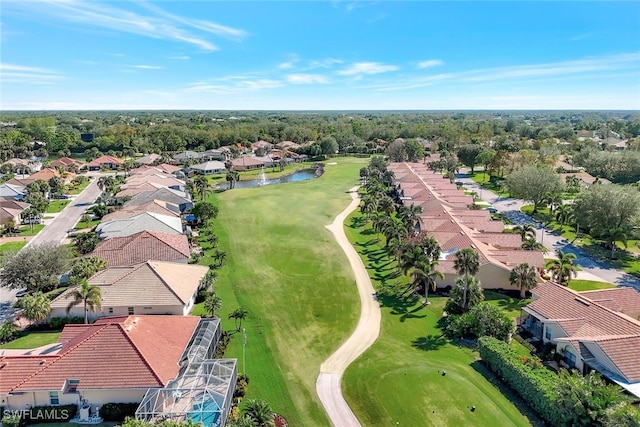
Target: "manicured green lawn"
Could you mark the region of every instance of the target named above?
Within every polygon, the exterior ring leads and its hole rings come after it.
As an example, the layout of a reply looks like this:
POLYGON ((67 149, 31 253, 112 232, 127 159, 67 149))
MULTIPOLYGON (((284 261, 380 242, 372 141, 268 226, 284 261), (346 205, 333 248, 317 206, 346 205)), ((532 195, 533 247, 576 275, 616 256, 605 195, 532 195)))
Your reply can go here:
POLYGON ((5 243, 0 245, 0 255, 1 253, 10 252, 17 252, 21 249, 26 245, 26 241, 21 241, 23 242, 11 242, 5 243))
POLYGON ((7 349, 27 349, 34 348, 53 343, 57 341, 61 331, 38 331, 36 332, 30 332, 8 343, 0 345, 0 348, 7 349))
POLYGON ((525 306, 531 302, 531 298, 522 299, 510 297, 496 292, 488 291, 483 292, 485 296, 485 300, 496 306, 500 308, 507 313, 507 315, 513 319, 518 318, 521 314, 521 308, 525 306))
POLYGON ((475 171, 475 173, 467 175, 474 181, 479 184, 483 187, 500 196, 505 197, 509 197, 508 191, 504 190, 500 183, 504 180, 495 176, 490 176, 488 172, 485 177, 484 171, 475 171))
POLYGON ((70 202, 70 200, 52 200, 54 201, 50 201, 49 205, 46 211, 46 213, 57 213, 62 211, 70 202))
MULTIPOLYGON (((513 402, 529 412, 525 405, 504 387, 500 388, 496 379, 478 360, 478 353, 471 348, 451 342, 442 335, 442 313, 446 298, 432 295, 430 305, 424 307, 419 299, 382 299, 382 331, 376 343, 348 368, 343 378, 343 391, 348 402, 362 423, 367 426, 452 426, 525 426, 533 424, 513 402), (472 413, 471 406, 477 409, 472 413)), ((347 234, 368 269, 376 287, 383 282, 407 282, 406 277, 395 275, 395 264, 389 260, 369 225, 363 226, 358 211, 347 222, 347 234)), ((523 302, 494 293, 488 293, 488 299, 514 316, 523 302)))
POLYGON ((34 236, 40 232, 44 227, 44 224, 33 224, 33 230, 31 225, 26 225, 21 227, 20 230, 19 236, 34 236))
MULTIPOLYGON (((207 196, 221 209, 214 227, 220 243, 218 248, 227 252, 224 268, 219 270, 215 288, 222 301, 221 319, 224 331, 234 329, 234 321, 227 319, 228 313, 240 305, 248 311, 250 316, 243 324, 247 332, 246 369, 250 382, 247 397, 264 399, 293 426, 324 426, 330 425, 315 392, 315 384, 320 365, 351 333, 355 327, 359 313, 359 301, 352 274, 346 257, 326 228, 352 199, 346 191, 359 182, 359 169, 367 164, 367 159, 339 158, 336 165, 326 165, 324 177, 311 180, 256 188, 236 189, 207 196)), ((244 371, 241 334, 235 334, 225 356, 238 358, 240 371, 244 371)), ((212 264, 210 244, 205 235, 200 241, 206 252, 203 263, 212 264)))
POLYGON ((586 291, 604 289, 615 288, 616 286, 608 282, 604 282, 585 280, 580 280, 572 279, 569 283, 569 288, 570 288, 576 291, 586 291))
POLYGON ((92 228, 100 223, 101 221, 100 219, 97 219, 87 222, 80 221, 76 224, 75 229, 81 229, 92 228))
POLYGON ((79 194, 92 182, 89 180, 77 186, 75 186, 71 185, 69 189, 68 194, 75 195, 79 194))

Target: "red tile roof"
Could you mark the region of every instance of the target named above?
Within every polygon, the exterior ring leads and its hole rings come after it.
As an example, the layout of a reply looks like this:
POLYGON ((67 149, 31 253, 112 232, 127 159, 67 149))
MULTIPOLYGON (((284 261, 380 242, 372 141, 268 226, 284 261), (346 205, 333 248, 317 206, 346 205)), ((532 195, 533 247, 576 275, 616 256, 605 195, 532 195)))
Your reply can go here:
POLYGON ((62 157, 56 160, 55 160, 50 163, 50 166, 54 168, 58 166, 69 167, 70 165, 74 165, 78 167, 82 167, 83 163, 77 160, 67 157, 62 157))
POLYGON ((626 287, 617 287, 617 288, 580 292, 580 295, 587 297, 591 300, 615 311, 630 315, 633 314, 640 313, 640 294, 632 288, 626 287))
POLYGON ((91 167, 95 167, 100 166, 104 164, 117 164, 119 165, 123 163, 123 160, 120 159, 109 155, 103 155, 89 162, 87 166, 91 167))
POLYGON ((640 382, 640 365, 639 361, 640 341, 640 336, 634 337, 615 337, 599 339, 594 343, 602 349, 630 383, 640 382))
POLYGON ((135 316, 104 318, 91 325, 68 325, 64 327, 74 329, 73 333, 63 333, 61 337, 70 338, 55 356, 8 356, 0 359, 0 392, 19 391, 60 390, 67 379, 79 379, 79 389, 112 389, 161 387, 176 376, 179 369, 178 362, 183 352, 198 324, 200 318, 191 316, 135 316))
POLYGON ((154 231, 147 230, 125 237, 116 237, 102 241, 97 246, 89 255, 98 257, 107 261, 108 266, 122 266, 138 264, 149 260, 170 261, 183 261, 188 259, 190 255, 190 250, 188 240, 185 235, 176 235, 154 231))
POLYGON ((153 200, 139 205, 127 206, 123 206, 122 208, 104 216, 101 221, 106 221, 124 218, 130 218, 141 213, 148 212, 171 216, 180 217, 180 213, 179 206, 177 205, 157 200, 153 200))

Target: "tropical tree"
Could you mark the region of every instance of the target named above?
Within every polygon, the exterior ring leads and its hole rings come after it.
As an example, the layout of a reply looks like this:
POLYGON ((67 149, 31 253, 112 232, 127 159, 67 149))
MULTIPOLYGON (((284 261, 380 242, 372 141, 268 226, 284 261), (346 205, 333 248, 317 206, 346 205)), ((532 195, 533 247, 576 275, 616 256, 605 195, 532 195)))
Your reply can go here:
POLYGON ((440 257, 441 251, 441 247, 438 241, 434 237, 430 235, 424 234, 420 240, 419 240, 418 244, 429 260, 433 261, 437 261, 440 257))
POLYGON ((423 287, 425 295, 425 305, 429 304, 428 297, 429 290, 434 291, 436 290, 437 280, 444 280, 444 274, 440 271, 435 269, 438 263, 437 261, 432 261, 428 263, 426 262, 417 265, 419 266, 414 267, 411 273, 412 280, 412 284, 414 287, 423 287))
POLYGON ((202 224, 206 227, 208 225, 209 221, 215 219, 217 216, 219 211, 217 206, 210 202, 202 201, 197 203, 196 203, 192 210, 192 212, 196 217, 198 223, 202 224))
POLYGON ((210 312, 210 317, 215 317, 215 312, 221 309, 222 305, 222 299, 213 291, 209 291, 206 295, 204 302, 204 308, 209 314, 210 312))
POLYGON ((572 253, 565 253, 560 249, 556 250, 557 259, 552 259, 547 262, 545 267, 552 273, 552 278, 562 285, 567 286, 572 275, 575 277, 577 274, 577 270, 573 262, 578 258, 572 253))
POLYGON ((568 204, 562 204, 557 207, 555 214, 556 219, 563 227, 564 223, 569 221, 574 217, 572 205, 568 204))
POLYGON ((91 220, 93 218, 88 214, 86 213, 81 216, 80 221, 82 223, 84 223, 85 228, 91 220))
POLYGON ((248 315, 248 311, 241 307, 234 309, 228 316, 229 319, 234 319, 235 325, 237 331, 240 331, 242 326, 242 321, 245 320, 248 315))
POLYGON ((398 214, 400 218, 405 226, 407 230, 417 231, 417 227, 421 224, 422 220, 419 215, 422 211, 422 206, 416 206, 413 202, 410 206, 403 206, 398 210, 398 214))
POLYGON ((227 253, 221 250, 215 250, 212 256, 214 260, 216 263, 216 267, 221 267, 223 263, 227 256, 227 253))
POLYGON ((512 269, 510 276, 510 281, 511 285, 516 287, 520 289, 520 296, 522 300, 526 297, 525 292, 530 290, 537 285, 536 279, 537 275, 535 268, 526 263, 521 263, 512 269))
POLYGON ((519 225, 513 227, 513 231, 517 233, 521 236, 522 240, 525 241, 529 238, 535 238, 536 234, 536 230, 534 224, 530 223, 525 223, 527 224, 519 225))
POLYGON ((67 294, 66 298, 73 300, 67 305, 66 312, 68 315, 72 308, 80 304, 83 304, 84 319, 84 323, 88 325, 88 311, 91 310, 92 312, 102 307, 102 296, 100 287, 94 285, 90 285, 85 278, 74 278, 75 289, 67 294))
POLYGON ((56 288, 59 284, 59 276, 67 270, 71 259, 70 251, 66 246, 50 242, 38 244, 32 244, 16 253, 5 253, 2 257, 2 269, 0 269, 0 282, 2 286, 14 289, 25 289, 30 292, 37 291, 49 291, 56 288))
POLYGON ((521 248, 522 250, 535 251, 540 251, 544 253, 548 251, 546 247, 541 243, 536 240, 535 238, 531 237, 530 237, 523 241, 521 248))
POLYGON ((207 192, 209 191, 209 183, 207 179, 204 175, 197 175, 193 181, 194 186, 197 192, 200 197, 201 201, 205 201, 207 192))
POLYGON ((82 279, 89 279, 99 271, 104 269, 108 266, 107 261, 103 259, 95 256, 89 256, 91 257, 80 258, 75 261, 72 267, 70 276, 82 279))
POLYGON ((245 410, 245 415, 253 420, 255 427, 274 427, 274 415, 273 411, 267 402, 260 400, 252 399, 248 399, 246 403, 245 410))
POLYGON ((627 233, 625 229, 621 227, 617 227, 607 230, 602 236, 605 241, 610 245, 611 249, 611 254, 610 258, 614 260, 614 255, 616 247, 616 243, 621 242, 624 246, 626 250, 627 247, 628 237, 627 233))
POLYGON ((97 184, 100 190, 108 195, 112 195, 115 191, 117 184, 115 178, 110 175, 102 176, 98 179, 97 184))
POLYGON ((521 168, 516 170, 509 175, 506 180, 506 185, 510 193, 515 197, 533 202, 534 206, 533 212, 536 213, 538 208, 543 201, 560 193, 563 189, 563 185, 559 175, 548 167, 533 165, 521 168))
POLYGON ((492 149, 488 149, 479 153, 476 157, 474 163, 478 163, 483 165, 483 181, 486 181, 486 174, 496 155, 496 151, 492 149))
POLYGON ((43 293, 39 291, 32 294, 28 294, 22 297, 17 304, 18 307, 22 309, 22 316, 32 322, 38 324, 46 319, 50 312, 50 299, 43 293))
POLYGON ((462 314, 468 311, 479 303, 484 300, 484 295, 480 281, 476 278, 471 276, 466 278, 462 277, 458 277, 454 283, 454 285, 449 294, 444 310, 450 315, 462 314))
POLYGON ((479 269, 479 255, 473 248, 464 248, 456 253, 456 258, 454 262, 454 268, 462 278, 465 284, 463 292, 463 298, 462 303, 463 311, 468 311, 467 293, 470 276, 475 276, 479 269))
POLYGON ((0 342, 5 342, 11 340, 19 330, 13 320, 8 320, 0 324, 0 342))
POLYGON ((87 254, 93 251, 100 241, 98 235, 94 232, 87 232, 85 233, 80 233, 73 236, 73 242, 77 249, 80 254, 87 254))

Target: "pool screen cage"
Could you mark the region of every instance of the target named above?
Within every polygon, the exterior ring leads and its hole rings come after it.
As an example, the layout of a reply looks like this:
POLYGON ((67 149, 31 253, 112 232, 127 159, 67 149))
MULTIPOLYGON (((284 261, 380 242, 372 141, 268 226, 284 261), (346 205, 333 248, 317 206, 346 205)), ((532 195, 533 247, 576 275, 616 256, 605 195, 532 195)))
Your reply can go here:
POLYGON ((136 419, 152 423, 167 420, 178 422, 184 421, 188 418, 195 422, 202 422, 205 427, 224 427, 231 409, 237 378, 237 359, 210 359, 199 362, 188 364, 178 377, 170 382, 163 389, 149 389, 145 395, 136 412, 136 419))
POLYGON ((213 359, 215 351, 221 337, 220 323, 218 318, 202 319, 179 360, 180 370, 176 378, 168 382, 164 388, 148 390, 136 411, 136 418, 148 422, 157 422, 165 420, 180 422, 189 418, 195 422, 202 422, 205 427, 223 427, 231 409, 237 378, 237 359, 213 359))

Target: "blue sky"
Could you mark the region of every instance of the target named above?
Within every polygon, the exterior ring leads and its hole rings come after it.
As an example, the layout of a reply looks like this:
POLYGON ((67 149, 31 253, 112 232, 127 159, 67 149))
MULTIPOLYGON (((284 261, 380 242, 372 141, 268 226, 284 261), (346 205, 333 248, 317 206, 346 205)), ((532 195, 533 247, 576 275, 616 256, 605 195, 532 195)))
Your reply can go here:
POLYGON ((640 2, 534 2, 330 1, 230 2, 208 1, 160 1, 2 0, 0 7, 0 109, 242 109, 305 110, 328 109, 640 109, 640 2))

